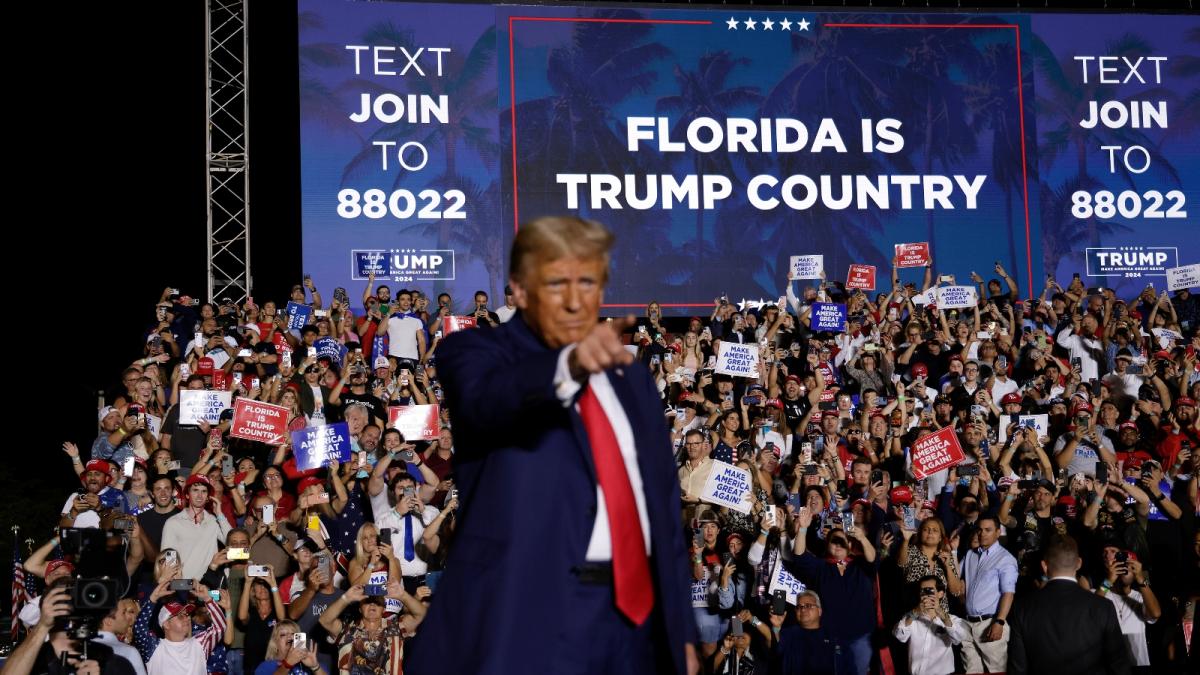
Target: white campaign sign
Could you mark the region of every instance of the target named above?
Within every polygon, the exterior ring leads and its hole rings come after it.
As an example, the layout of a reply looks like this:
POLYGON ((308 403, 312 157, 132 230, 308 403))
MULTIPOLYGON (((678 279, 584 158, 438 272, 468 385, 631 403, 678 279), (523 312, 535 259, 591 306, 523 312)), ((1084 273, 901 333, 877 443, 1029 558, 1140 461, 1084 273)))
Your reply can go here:
POLYGON ((785 590, 787 595, 786 598, 788 603, 796 605, 798 601, 798 594, 806 590, 806 586, 787 571, 783 564, 782 557, 776 563, 774 571, 772 575, 768 590, 768 594, 773 594, 778 590, 785 590))
POLYGON ((146 427, 151 432, 155 439, 159 439, 161 435, 161 431, 163 419, 160 417, 148 414, 146 416, 146 427))
POLYGON ((714 460, 710 474, 700 495, 701 500, 717 505, 724 506, 743 514, 749 514, 751 507, 752 484, 749 472, 739 467, 720 461, 714 460))
POLYGON ((1200 263, 1166 269, 1167 285, 1169 291, 1175 291, 1185 289, 1200 288, 1200 263))
POLYGON ((977 304, 976 288, 972 286, 942 286, 937 288, 937 306, 941 309, 958 309, 975 307, 977 304))
MULTIPOLYGON (((1049 427, 1048 414, 1040 414, 1036 415, 1018 415, 1018 427, 1033 428, 1039 438, 1049 435, 1049 427)), ((998 443, 1005 443, 1008 438, 1008 427, 1012 420, 1007 416, 1003 416, 1002 422, 999 426, 998 443)))
POLYGON ((790 261, 789 280, 815 279, 820 278, 823 272, 823 255, 799 255, 790 257, 790 261))
POLYGON ((758 372, 757 368, 759 357, 759 348, 757 344, 746 344, 731 342, 721 342, 715 372, 719 374, 753 378, 757 378, 758 372))
POLYGON ((919 294, 915 294, 912 299, 914 304, 919 306, 930 305, 936 307, 937 301, 937 287, 932 287, 919 294))
POLYGON ((195 425, 202 420, 212 424, 218 423, 222 411, 231 408, 232 391, 184 390, 180 393, 179 408, 179 424, 195 425))

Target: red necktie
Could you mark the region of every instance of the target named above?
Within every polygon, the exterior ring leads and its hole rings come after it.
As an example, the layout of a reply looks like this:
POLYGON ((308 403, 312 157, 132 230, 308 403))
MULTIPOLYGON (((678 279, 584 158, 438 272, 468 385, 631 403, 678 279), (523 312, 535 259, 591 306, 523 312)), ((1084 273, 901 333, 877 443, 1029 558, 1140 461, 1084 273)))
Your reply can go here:
POLYGON ((580 412, 591 447, 598 481, 604 495, 611 539, 616 607, 636 625, 641 625, 649 615, 654 603, 654 595, 642 529, 635 499, 617 439, 607 416, 592 389, 587 387, 579 401, 580 412))

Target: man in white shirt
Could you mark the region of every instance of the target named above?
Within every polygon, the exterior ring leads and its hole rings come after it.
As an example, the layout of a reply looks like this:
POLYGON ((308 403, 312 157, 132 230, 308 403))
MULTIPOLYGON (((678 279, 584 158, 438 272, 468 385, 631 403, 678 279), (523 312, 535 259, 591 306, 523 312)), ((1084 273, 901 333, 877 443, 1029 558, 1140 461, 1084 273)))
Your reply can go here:
POLYGON ((108 614, 101 619, 98 632, 94 640, 112 648, 114 654, 127 660, 138 675, 146 675, 145 665, 138 651, 134 647, 119 640, 117 636, 125 634, 135 621, 138 613, 137 603, 131 602, 119 602, 108 614))
POLYGON ((919 580, 919 605, 911 611, 894 627, 893 634, 898 640, 909 645, 909 668, 911 675, 944 675, 954 672, 953 646, 961 643, 969 631, 966 622, 941 609, 941 601, 945 593, 941 580, 931 574, 919 580))
POLYGON ((423 358, 426 348, 424 323, 412 311, 412 294, 406 290, 400 290, 397 295, 396 311, 385 320, 380 330, 386 332, 389 337, 389 357, 417 361, 423 358))
POLYGON ((1139 375, 1127 371, 1133 359, 1132 351, 1127 348, 1121 348, 1114 357, 1115 369, 1104 377, 1103 381, 1114 397, 1137 398, 1138 391, 1145 380, 1139 375))
POLYGON ((1148 668, 1151 664, 1146 635, 1146 626, 1157 622, 1161 614, 1161 608, 1157 599, 1147 582, 1142 564, 1134 553, 1121 550, 1113 546, 1107 546, 1104 551, 1107 574, 1096 594, 1112 602, 1115 607, 1121 631, 1127 643, 1136 666, 1148 668))
POLYGON ((511 286, 506 285, 504 289, 504 305, 496 310, 495 313, 498 316, 500 323, 504 323, 511 319, 516 312, 516 307, 511 286))
POLYGON ((1080 377, 1083 383, 1089 382, 1099 377, 1099 364, 1098 357, 1103 359, 1103 347, 1101 341, 1096 337, 1098 324, 1095 318, 1089 314, 1081 318, 1078 314, 1072 314, 1072 325, 1062 330, 1057 337, 1057 344, 1069 351, 1072 360, 1078 358, 1080 362, 1080 377))
POLYGON ((218 544, 226 539, 231 527, 225 516, 218 517, 205 510, 212 493, 211 481, 202 474, 193 474, 186 482, 187 503, 183 510, 167 520, 163 528, 162 549, 175 549, 179 553, 184 579, 198 579, 202 578, 218 549, 218 544))
POLYGON ((388 490, 380 489, 374 493, 369 486, 375 484, 374 477, 368 487, 375 525, 381 530, 388 529, 392 531, 392 546, 407 588, 411 588, 414 593, 420 577, 426 574, 428 566, 424 557, 429 554, 421 544, 424 530, 440 514, 437 508, 423 503, 420 498, 415 480, 411 474, 403 472, 392 479, 390 489, 395 501, 395 508, 389 503, 388 490))

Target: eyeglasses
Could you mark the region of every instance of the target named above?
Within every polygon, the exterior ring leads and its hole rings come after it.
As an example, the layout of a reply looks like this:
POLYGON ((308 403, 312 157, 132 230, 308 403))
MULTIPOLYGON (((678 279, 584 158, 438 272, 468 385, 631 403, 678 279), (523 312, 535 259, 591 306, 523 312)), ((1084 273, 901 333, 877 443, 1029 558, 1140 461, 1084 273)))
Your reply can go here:
POLYGON ((690 447, 694 447, 703 445, 703 441, 697 441, 695 442, 686 442, 686 445, 690 447))
POLYGON ((863 431, 856 429, 852 429, 847 431, 847 435, 861 435, 863 431))

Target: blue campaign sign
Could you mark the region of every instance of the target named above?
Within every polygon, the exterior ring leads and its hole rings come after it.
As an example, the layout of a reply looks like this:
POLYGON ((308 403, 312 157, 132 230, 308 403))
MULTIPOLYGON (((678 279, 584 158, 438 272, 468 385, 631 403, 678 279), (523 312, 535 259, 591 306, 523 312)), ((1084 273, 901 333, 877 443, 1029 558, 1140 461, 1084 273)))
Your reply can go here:
POLYGON ((312 312, 312 308, 308 305, 301 304, 293 302, 287 302, 286 310, 289 320, 288 326, 290 330, 300 331, 307 322, 312 312))
POLYGON ((348 351, 346 347, 336 340, 329 337, 317 339, 314 343, 318 358, 323 357, 328 357, 332 359, 336 365, 340 368, 348 351))
POLYGON ((343 464, 350 460, 352 448, 347 422, 311 427, 292 432, 292 446, 298 470, 305 470, 317 468, 327 465, 332 458, 343 464))
POLYGON ((816 331, 827 331, 840 332, 846 330, 847 312, 846 304, 834 303, 813 303, 811 313, 811 330, 816 331))

